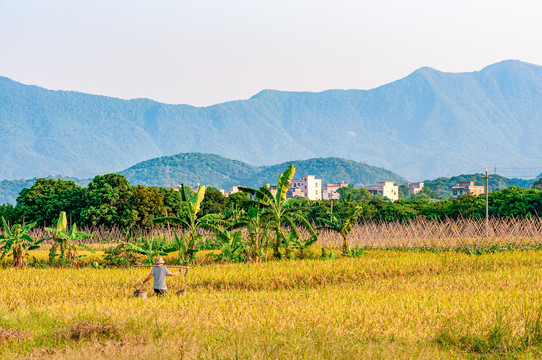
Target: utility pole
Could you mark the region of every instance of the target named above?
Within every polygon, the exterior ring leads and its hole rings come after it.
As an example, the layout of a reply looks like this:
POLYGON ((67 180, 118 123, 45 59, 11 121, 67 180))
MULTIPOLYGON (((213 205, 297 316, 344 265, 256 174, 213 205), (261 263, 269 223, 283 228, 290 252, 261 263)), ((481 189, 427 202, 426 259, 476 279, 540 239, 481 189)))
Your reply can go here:
POLYGON ((489 226, 488 217, 488 171, 486 167, 485 191, 486 199, 486 238, 488 235, 488 230, 489 226))

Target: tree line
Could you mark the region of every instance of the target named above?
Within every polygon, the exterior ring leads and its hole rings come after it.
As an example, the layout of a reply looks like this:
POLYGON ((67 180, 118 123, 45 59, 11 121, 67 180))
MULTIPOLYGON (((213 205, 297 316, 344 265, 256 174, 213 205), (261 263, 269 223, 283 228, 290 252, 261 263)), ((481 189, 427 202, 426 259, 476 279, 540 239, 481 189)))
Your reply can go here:
MULTIPOLYGON (((0 206, 0 214, 10 223, 27 223, 36 222, 40 226, 47 226, 55 222, 60 212, 64 211, 68 214, 69 222, 82 226, 129 227, 147 228, 165 226, 152 220, 156 218, 167 217, 181 218, 186 211, 181 192, 176 190, 138 185, 132 186, 123 175, 115 174, 98 175, 85 187, 78 186, 74 181, 47 179, 37 179, 32 186, 21 191, 14 206, 8 204, 0 206)), ((348 217, 355 207, 359 215, 359 221, 408 221, 420 217, 431 219, 485 217, 485 196, 464 195, 457 198, 438 201, 425 197, 411 197, 392 202, 380 196, 372 196, 364 189, 351 188, 340 189, 341 199, 333 201, 328 200, 314 201, 299 198, 290 200, 290 205, 310 223, 318 225, 322 224, 321 219, 330 219, 333 214, 336 218, 348 217)), ((542 215, 542 193, 539 189, 542 185, 539 180, 530 190, 516 187, 493 191, 489 195, 489 216, 493 217, 514 216, 519 217, 538 216, 542 215)), ((205 190, 205 196, 201 205, 201 215, 214 214, 224 215, 233 211, 249 211, 249 192, 239 192, 226 197, 217 189, 210 187, 205 190)))

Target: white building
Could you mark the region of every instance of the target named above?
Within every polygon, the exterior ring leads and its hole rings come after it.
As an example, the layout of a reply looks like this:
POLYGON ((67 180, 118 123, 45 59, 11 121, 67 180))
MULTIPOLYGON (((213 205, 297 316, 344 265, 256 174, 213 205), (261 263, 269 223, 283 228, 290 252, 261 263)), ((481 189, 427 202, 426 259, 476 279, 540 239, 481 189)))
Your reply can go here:
POLYGON ((323 185, 322 194, 322 199, 325 200, 339 200, 340 198, 340 194, 337 190, 344 187, 348 187, 349 184, 346 182, 342 182, 340 183, 331 183, 325 184, 323 185))
POLYGON ((378 185, 372 186, 362 187, 370 192, 373 196, 378 194, 388 198, 392 201, 398 200, 399 196, 398 186, 394 185, 393 181, 386 181, 384 182, 379 182, 378 185))
POLYGON ((306 198, 310 200, 322 200, 322 188, 321 179, 316 179, 314 175, 306 175, 301 179, 292 179, 291 184, 289 190, 287 194, 288 197, 301 196, 306 198))

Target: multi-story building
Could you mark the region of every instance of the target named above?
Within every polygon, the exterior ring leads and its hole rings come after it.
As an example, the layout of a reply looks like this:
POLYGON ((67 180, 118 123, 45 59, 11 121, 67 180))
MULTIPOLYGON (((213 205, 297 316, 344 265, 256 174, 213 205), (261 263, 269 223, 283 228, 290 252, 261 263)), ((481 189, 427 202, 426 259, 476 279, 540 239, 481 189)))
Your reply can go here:
POLYGON ((424 186, 424 182, 413 182, 409 183, 405 183, 403 184, 409 188, 409 193, 412 194, 416 194, 422 191, 424 186))
POLYGON ((340 194, 337 190, 344 187, 348 187, 349 183, 345 182, 340 182, 342 183, 331 183, 325 184, 323 185, 322 194, 322 199, 325 200, 336 200, 340 199, 340 194))
POLYGON ((277 186, 271 186, 270 185, 269 190, 274 198, 275 196, 276 198, 276 195, 278 191, 277 186))
POLYGON ((387 181, 383 182, 379 182, 378 185, 373 186, 369 186, 363 187, 370 192, 373 196, 378 194, 388 198, 392 201, 396 201, 399 197, 398 186, 394 185, 393 181, 387 181))
POLYGON ((228 196, 235 193, 239 192, 239 186, 230 186, 229 191, 224 191, 223 194, 224 196, 228 196))
POLYGON ((474 181, 469 181, 471 182, 459 182, 455 185, 451 187, 450 186, 451 194, 451 198, 456 198, 461 195, 471 194, 476 195, 474 196, 480 195, 485 193, 485 187, 483 186, 478 186, 474 185, 474 181))
POLYGON ((321 179, 316 179, 314 175, 306 175, 301 179, 293 179, 290 186, 289 190, 287 194, 288 197, 301 196, 306 198, 310 200, 322 200, 322 188, 321 179))

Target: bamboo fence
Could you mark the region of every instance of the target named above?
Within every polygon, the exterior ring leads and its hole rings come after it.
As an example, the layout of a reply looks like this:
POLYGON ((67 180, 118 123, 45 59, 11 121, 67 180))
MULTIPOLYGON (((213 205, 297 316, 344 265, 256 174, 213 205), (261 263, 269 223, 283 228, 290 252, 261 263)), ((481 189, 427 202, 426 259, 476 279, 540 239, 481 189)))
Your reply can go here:
MULTIPOLYGON (((406 223, 402 222, 364 221, 355 226, 349 234, 348 239, 351 246, 367 248, 455 248, 465 246, 516 246, 523 247, 542 246, 542 218, 538 217, 519 218, 509 217, 491 218, 489 220, 468 218, 463 219, 429 220, 424 218, 412 220, 406 223)), ((131 241, 151 237, 158 237, 167 243, 173 240, 175 230, 183 232, 175 228, 145 229, 127 229, 119 227, 108 228, 100 227, 80 228, 79 230, 92 233, 92 237, 83 241, 88 244, 100 244, 117 243, 121 241, 131 241)), ((320 234, 316 246, 331 248, 341 246, 342 242, 340 235, 329 231, 319 231, 320 234)), ((41 238, 51 236, 51 234, 42 229, 32 229, 31 235, 41 238)), ((214 237, 211 233, 200 231, 208 241, 214 237)), ((308 237, 308 231, 301 231, 303 237, 308 237)), ((50 241, 44 243, 46 246, 50 241)))

